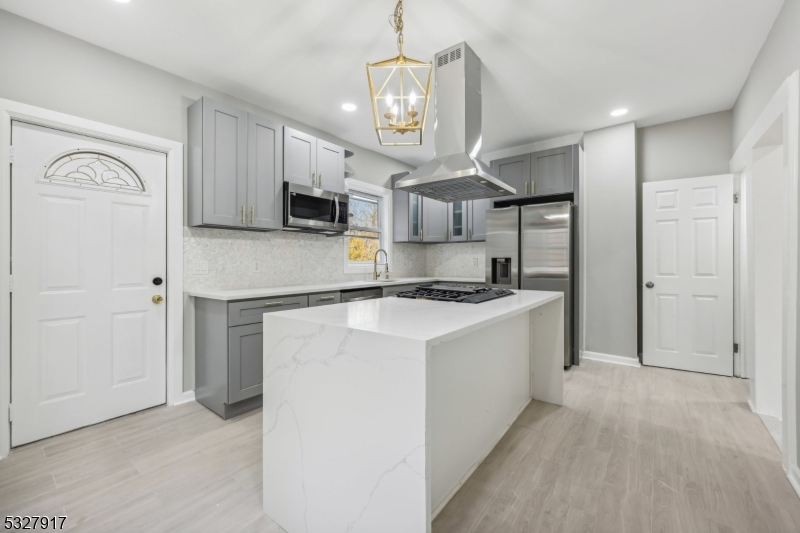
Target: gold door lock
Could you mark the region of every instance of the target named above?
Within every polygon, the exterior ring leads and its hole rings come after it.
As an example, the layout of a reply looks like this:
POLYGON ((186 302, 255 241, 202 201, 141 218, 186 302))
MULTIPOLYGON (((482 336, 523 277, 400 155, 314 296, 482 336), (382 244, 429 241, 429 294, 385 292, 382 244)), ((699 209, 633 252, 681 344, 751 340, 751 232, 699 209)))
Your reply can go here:
POLYGON ((160 295, 154 295, 152 298, 152 302, 155 304, 159 304, 165 299, 160 295))

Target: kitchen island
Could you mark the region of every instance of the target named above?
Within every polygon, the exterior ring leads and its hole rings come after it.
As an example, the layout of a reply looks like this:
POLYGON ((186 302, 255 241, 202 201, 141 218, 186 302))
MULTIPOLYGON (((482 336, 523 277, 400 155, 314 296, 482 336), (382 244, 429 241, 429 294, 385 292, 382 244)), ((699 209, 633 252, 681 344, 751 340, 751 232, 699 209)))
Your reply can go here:
POLYGON ((555 404, 563 404, 563 298, 561 292, 519 291, 514 295, 478 304, 469 304, 390 298, 264 314, 263 448, 264 512, 289 533, 309 532, 422 533, 430 531, 431 521, 491 450, 531 398, 555 404))

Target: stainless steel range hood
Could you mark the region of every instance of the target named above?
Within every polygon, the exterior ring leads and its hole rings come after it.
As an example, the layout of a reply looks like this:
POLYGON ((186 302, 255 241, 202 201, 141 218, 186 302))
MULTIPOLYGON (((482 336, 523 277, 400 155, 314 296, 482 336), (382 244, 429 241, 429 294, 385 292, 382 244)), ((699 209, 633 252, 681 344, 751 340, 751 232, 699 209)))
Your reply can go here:
POLYGON ((395 188, 447 203, 458 201, 516 195, 516 190, 492 174, 488 166, 477 159, 482 144, 481 127, 481 61, 466 43, 463 42, 435 55, 434 128, 434 159, 420 167, 395 184, 395 188))

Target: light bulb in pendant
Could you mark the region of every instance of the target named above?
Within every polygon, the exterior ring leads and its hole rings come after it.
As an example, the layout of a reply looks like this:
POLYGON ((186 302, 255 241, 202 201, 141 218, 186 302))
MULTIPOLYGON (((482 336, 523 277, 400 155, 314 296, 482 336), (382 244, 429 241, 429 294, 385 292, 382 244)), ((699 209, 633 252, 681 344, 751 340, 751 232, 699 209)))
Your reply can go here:
POLYGON ((417 97, 413 90, 412 90, 409 96, 409 102, 411 106, 415 105, 417 97))
POLYGON ((396 116, 397 116, 398 110, 396 105, 393 105, 392 108, 392 113, 396 116))
POLYGON ((388 108, 393 106, 393 98, 390 93, 387 93, 386 100, 388 108))

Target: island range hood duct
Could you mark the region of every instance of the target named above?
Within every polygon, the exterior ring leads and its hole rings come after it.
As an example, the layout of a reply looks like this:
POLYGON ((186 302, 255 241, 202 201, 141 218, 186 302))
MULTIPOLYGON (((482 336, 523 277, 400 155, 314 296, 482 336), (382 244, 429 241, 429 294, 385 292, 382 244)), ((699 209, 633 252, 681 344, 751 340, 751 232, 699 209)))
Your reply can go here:
POLYGON ((481 61, 466 43, 462 42, 436 55, 434 62, 435 85, 434 104, 434 159, 420 167, 395 184, 395 188, 447 203, 469 200, 510 196, 516 194, 516 190, 494 175, 486 164, 477 159, 482 144, 481 127, 482 102, 481 97, 481 61))

